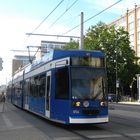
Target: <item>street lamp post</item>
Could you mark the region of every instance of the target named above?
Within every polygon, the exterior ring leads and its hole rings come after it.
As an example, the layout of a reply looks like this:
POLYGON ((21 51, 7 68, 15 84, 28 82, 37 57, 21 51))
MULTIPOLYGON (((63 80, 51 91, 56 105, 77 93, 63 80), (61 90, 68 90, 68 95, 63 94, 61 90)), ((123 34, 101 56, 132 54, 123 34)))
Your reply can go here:
POLYGON ((140 74, 136 74, 137 78, 137 85, 138 97, 138 102, 140 102, 140 74))
MULTIPOLYGON (((117 64, 117 59, 116 59, 116 102, 118 102, 118 88, 119 88, 119 80, 118 80, 118 64, 117 64)), ((117 52, 116 53, 117 54, 117 52)), ((117 57, 116 58, 117 58, 117 57)))
MULTIPOLYGON (((118 52, 117 39, 116 42, 116 67, 115 65, 116 69, 116 102, 118 102, 118 90, 119 86, 118 73, 118 52)), ((118 34, 117 30, 116 33, 118 34)))

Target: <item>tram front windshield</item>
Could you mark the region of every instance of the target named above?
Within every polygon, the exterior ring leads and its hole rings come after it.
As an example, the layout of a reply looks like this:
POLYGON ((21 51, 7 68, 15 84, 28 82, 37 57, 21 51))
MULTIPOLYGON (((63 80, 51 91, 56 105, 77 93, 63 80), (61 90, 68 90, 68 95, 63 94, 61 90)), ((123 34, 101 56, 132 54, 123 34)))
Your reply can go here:
POLYGON ((71 69, 72 87, 72 99, 87 99, 98 100, 102 100, 104 97, 106 93, 106 74, 105 69, 99 68, 73 68, 71 69))

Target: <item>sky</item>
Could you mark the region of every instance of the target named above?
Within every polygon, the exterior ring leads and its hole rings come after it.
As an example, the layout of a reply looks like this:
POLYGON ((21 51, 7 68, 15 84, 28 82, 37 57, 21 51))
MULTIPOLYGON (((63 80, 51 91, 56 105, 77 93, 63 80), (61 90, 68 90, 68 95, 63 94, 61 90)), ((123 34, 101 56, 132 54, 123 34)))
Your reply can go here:
MULTIPOLYGON (((10 79, 12 70, 12 59, 14 55, 22 54, 18 52, 14 52, 11 50, 27 50, 27 46, 34 45, 40 45, 41 40, 64 41, 69 41, 68 38, 47 37, 33 36, 27 36, 26 33, 34 33, 64 35, 80 36, 80 27, 77 28, 66 34, 65 33, 74 27, 80 24, 80 13, 84 11, 84 20, 85 20, 95 15, 109 6, 118 1, 118 0, 61 0, 0 0, 0 46, 1 50, 0 51, 0 56, 3 60, 3 69, 0 73, 0 85, 7 84, 10 79), (38 29, 34 30, 46 17, 46 19, 41 25, 38 29), (62 14, 63 16, 55 23, 56 19, 60 17, 62 14), (62 2, 56 9, 56 6, 62 1, 62 2), (49 13, 54 10, 51 14, 49 13)), ((134 8, 134 4, 140 5, 140 0, 122 0, 121 2, 99 15, 84 24, 84 33, 86 33, 87 29, 91 26, 96 24, 100 21, 107 23, 109 23, 127 12, 125 10, 134 8)))

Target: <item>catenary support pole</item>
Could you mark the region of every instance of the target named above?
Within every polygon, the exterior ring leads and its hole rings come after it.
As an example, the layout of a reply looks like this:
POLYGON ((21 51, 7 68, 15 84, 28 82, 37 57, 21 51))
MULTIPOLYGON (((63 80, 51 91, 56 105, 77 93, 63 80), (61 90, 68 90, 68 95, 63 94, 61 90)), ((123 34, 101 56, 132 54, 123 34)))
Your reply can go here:
POLYGON ((83 38, 84 40, 83 33, 83 21, 84 15, 82 11, 81 14, 81 20, 80 33, 80 39, 79 48, 80 50, 83 49, 83 41, 84 43, 83 38))

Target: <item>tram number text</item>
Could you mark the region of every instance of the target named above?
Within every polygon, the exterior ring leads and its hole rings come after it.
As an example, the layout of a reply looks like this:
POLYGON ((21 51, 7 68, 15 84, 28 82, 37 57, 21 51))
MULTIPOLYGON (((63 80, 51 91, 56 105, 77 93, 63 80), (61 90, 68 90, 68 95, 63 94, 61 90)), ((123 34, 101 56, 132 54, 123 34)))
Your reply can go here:
POLYGON ((80 113, 79 110, 73 110, 74 115, 75 114, 79 114, 80 113))

